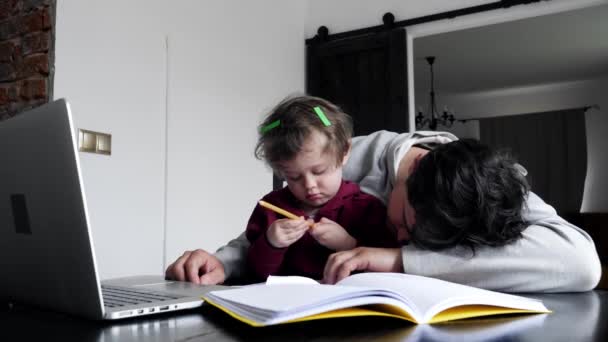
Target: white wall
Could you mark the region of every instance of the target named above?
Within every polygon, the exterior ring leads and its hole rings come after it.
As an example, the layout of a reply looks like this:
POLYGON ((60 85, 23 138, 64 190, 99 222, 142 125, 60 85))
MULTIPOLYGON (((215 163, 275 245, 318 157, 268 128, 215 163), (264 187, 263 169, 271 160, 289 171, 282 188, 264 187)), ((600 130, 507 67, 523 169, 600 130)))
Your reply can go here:
POLYGON ((264 111, 269 110, 288 93, 304 91, 304 26, 305 2, 266 0, 267 1, 173 2, 170 15, 175 19, 169 30, 170 55, 169 140, 168 214, 167 261, 172 261, 186 249, 201 248, 213 251, 243 231, 257 200, 272 189, 272 173, 252 155, 257 137, 256 129, 264 111))
POLYGON ((83 177, 90 213, 90 219, 101 277, 124 275, 136 270, 145 273, 159 273, 162 261, 163 166, 165 81, 164 37, 161 26, 157 25, 162 9, 159 1, 94 1, 62 0, 57 2, 56 35, 56 63, 54 91, 55 98, 65 97, 70 101, 76 127, 112 134, 112 156, 80 153, 83 177))
POLYGON ((80 153, 100 274, 102 279, 139 273, 161 274, 166 261, 171 261, 185 249, 198 247, 214 250, 242 231, 256 200, 271 189, 271 174, 253 155, 256 127, 262 113, 287 94, 304 90, 304 19, 307 4, 303 1, 264 0, 253 3, 238 1, 175 1, 163 0, 95 1, 63 0, 57 4, 55 98, 65 97, 71 102, 76 127, 112 134, 113 150, 111 157, 80 153), (165 193, 168 199, 165 213, 165 193))

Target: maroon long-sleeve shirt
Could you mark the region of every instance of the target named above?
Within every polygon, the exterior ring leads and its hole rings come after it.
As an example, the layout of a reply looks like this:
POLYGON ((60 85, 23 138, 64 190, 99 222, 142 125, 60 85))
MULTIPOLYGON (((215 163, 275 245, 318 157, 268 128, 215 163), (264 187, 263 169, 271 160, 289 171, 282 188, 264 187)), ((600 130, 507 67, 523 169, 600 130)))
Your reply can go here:
MULTIPOLYGON (((276 248, 269 243, 266 237, 266 231, 274 221, 285 217, 263 207, 257 204, 249 220, 246 232, 247 237, 251 244, 248 251, 248 264, 255 281, 263 281, 270 275, 299 275, 321 280, 326 260, 334 251, 318 243, 308 232, 293 244, 285 248, 276 248)), ((314 218, 316 223, 323 217, 338 223, 352 236, 356 239, 358 246, 381 247, 398 247, 397 239, 395 233, 386 226, 387 215, 385 205, 374 196, 361 192, 359 186, 355 183, 343 181, 337 194, 317 212, 314 218)), ((286 187, 263 196, 263 200, 293 213, 298 216, 305 216, 304 212, 298 208, 298 201, 286 187)))

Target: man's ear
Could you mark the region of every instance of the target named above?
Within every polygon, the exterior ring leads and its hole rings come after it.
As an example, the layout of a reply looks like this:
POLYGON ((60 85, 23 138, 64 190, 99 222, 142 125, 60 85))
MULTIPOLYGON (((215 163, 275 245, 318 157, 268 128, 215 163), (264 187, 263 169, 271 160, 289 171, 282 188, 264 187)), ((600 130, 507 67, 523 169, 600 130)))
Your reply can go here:
POLYGON ((426 155, 426 153, 422 154, 418 154, 413 161, 411 166, 410 167, 409 172, 410 176, 417 168, 421 159, 426 155))
POLYGON ((349 160, 352 147, 352 140, 349 139, 348 148, 348 149, 345 154, 342 161, 342 166, 346 165, 347 161, 349 160))

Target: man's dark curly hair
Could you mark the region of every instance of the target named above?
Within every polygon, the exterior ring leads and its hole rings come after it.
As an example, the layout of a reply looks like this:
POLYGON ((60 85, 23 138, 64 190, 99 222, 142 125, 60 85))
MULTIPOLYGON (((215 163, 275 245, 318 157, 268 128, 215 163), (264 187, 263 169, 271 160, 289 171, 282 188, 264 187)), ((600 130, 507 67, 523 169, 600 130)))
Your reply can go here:
POLYGON ((416 220, 411 233, 411 242, 418 246, 426 249, 437 250, 463 245, 473 248, 480 245, 501 246, 517 240, 527 225, 521 214, 529 188, 527 181, 515 159, 506 150, 494 150, 479 141, 471 139, 463 139, 438 146, 423 157, 407 181, 408 196, 415 213, 416 220))

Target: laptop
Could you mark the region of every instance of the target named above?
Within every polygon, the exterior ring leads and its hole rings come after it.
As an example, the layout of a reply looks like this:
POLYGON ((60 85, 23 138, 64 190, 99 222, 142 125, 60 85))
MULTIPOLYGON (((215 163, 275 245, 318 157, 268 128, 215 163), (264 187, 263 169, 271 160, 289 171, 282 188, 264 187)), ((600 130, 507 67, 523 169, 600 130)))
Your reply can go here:
POLYGON ((39 307, 93 319, 118 319, 200 307, 204 303, 200 296, 222 286, 204 286, 181 282, 164 281, 162 277, 132 277, 125 281, 99 281, 93 241, 81 174, 73 124, 69 105, 65 99, 59 99, 0 122, 0 300, 30 304, 39 307))

